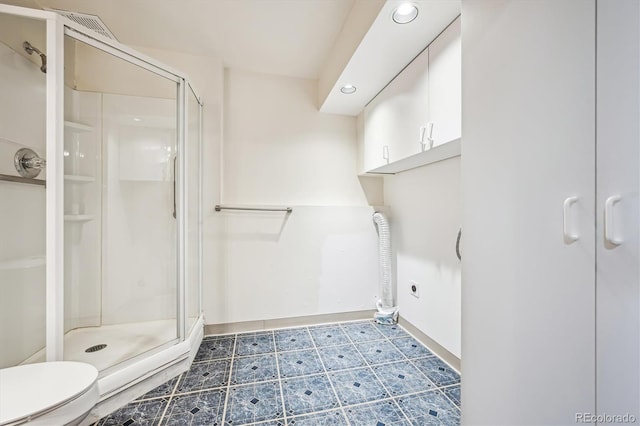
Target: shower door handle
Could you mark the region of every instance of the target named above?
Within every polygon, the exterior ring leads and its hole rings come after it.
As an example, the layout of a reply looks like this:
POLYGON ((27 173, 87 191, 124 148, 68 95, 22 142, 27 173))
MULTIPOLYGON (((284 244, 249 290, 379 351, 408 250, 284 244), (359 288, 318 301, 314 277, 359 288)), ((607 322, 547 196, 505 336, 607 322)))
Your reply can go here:
POLYGON ((175 155, 173 161, 173 218, 177 218, 176 211, 176 173, 177 155, 175 155))

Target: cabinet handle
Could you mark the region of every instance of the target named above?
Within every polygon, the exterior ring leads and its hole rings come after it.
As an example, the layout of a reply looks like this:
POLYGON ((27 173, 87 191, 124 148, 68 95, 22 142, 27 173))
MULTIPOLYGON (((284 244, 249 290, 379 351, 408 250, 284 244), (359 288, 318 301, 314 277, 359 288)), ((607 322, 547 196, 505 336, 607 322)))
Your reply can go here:
POLYGON ((604 233, 605 241, 610 244, 616 246, 622 244, 623 240, 615 236, 614 223, 614 208, 615 204, 622 200, 619 195, 614 195, 607 198, 605 202, 604 223, 604 233))
POLYGON ((458 232, 456 241, 456 245, 455 250, 456 248, 456 254, 459 260, 461 260, 460 246, 460 242, 462 233, 462 227, 460 227, 458 232))
POLYGON ((383 151, 382 156, 386 161, 388 165, 389 163, 389 150, 388 145, 384 145, 386 146, 383 146, 383 151))
POLYGON ((433 132, 434 122, 429 122, 424 126, 420 126, 420 140, 421 150, 423 153, 426 149, 426 144, 425 139, 428 141, 429 149, 433 148, 434 141, 432 136, 433 132))
POLYGON ((564 239, 567 244, 571 244, 579 239, 579 236, 570 232, 569 227, 569 214, 571 209, 571 205, 572 205, 578 201, 578 197, 572 196, 565 199, 563 205, 563 233, 564 239))

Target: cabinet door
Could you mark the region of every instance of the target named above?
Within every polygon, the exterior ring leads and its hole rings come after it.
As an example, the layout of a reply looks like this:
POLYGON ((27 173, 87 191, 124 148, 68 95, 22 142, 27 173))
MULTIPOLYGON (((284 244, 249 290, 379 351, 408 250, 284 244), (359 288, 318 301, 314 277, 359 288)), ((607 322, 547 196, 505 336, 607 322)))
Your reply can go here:
POLYGON ((474 425, 567 425, 576 423, 576 413, 595 413, 595 234, 594 230, 595 214, 595 0, 484 1, 462 0, 462 72, 463 126, 462 187, 463 191, 462 334, 462 423, 474 425), (575 195, 577 203, 567 203, 567 231, 580 237, 572 243, 563 240, 563 201, 575 195))
POLYGON ((461 25, 459 16, 429 47, 429 121, 433 123, 432 136, 434 140, 434 147, 461 137, 461 36, 460 31, 461 25))
POLYGON ((640 27, 640 4, 635 0, 619 0, 610 2, 599 0, 597 12, 598 19, 597 118, 597 288, 597 400, 598 414, 618 415, 631 414, 640 420, 640 308, 639 233, 638 223, 640 216, 638 197, 640 174, 640 132, 638 127, 640 78, 640 27))
POLYGON ((383 157, 383 148, 387 146, 390 163, 417 153, 421 151, 420 138, 420 127, 425 126, 428 120, 428 53, 426 49, 416 58, 369 103, 365 109, 364 152, 364 164, 365 170, 370 170, 388 163, 383 157))

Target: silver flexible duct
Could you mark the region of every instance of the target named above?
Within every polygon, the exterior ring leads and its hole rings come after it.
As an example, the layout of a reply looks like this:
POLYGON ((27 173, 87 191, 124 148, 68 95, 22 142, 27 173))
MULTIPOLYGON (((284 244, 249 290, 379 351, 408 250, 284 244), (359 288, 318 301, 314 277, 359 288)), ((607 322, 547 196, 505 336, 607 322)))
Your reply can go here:
MULTIPOLYGON (((375 212, 373 216, 373 221, 377 224, 379 239, 379 271, 380 276, 379 283, 379 291, 380 297, 376 304, 379 314, 390 316, 385 322, 391 321, 395 322, 397 315, 397 310, 393 302, 392 270, 391 263, 392 259, 390 230, 388 222, 385 216, 379 212, 375 212)), ((380 315, 376 315, 376 320, 380 321, 380 315)))

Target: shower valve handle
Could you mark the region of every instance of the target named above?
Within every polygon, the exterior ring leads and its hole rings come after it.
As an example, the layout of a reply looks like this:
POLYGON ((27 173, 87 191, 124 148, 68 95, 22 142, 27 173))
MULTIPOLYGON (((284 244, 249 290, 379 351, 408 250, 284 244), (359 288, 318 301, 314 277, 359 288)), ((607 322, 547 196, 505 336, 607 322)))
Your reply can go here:
POLYGON ((38 157, 32 157, 34 158, 24 159, 22 160, 22 164, 25 169, 42 169, 46 168, 46 159, 38 157))

